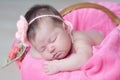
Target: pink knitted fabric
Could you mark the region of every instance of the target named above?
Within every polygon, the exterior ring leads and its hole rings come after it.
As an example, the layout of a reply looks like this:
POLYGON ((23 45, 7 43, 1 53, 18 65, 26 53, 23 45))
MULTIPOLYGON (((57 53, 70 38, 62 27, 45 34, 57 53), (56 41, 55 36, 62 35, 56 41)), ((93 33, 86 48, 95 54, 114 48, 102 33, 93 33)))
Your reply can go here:
MULTIPOLYGON (((21 64, 21 70, 20 68, 22 80, 120 80, 120 42, 120 25, 116 27, 111 21, 107 15, 101 11, 99 10, 94 9, 90 9, 86 8, 88 9, 83 9, 77 10, 69 14, 64 17, 65 19, 70 21, 74 25, 74 29, 81 30, 86 30, 95 29, 103 32, 106 36, 102 43, 100 45, 96 46, 93 47, 93 55, 84 66, 80 70, 69 72, 62 72, 52 75, 47 75, 45 74, 43 69, 44 65, 44 60, 42 59, 36 59, 32 58, 30 53, 28 51, 28 53, 24 59, 21 64)), ((116 15, 120 16, 120 4, 111 2, 99 2, 97 3, 103 5, 113 11, 116 15)))

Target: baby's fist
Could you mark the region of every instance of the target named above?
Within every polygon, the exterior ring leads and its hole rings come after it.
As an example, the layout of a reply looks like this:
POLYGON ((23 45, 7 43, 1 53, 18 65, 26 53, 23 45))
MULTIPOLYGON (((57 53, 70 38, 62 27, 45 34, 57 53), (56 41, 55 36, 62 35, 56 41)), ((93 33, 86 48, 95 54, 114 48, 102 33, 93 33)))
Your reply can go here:
POLYGON ((58 60, 55 60, 51 61, 46 61, 44 66, 45 72, 45 73, 51 75, 49 74, 54 74, 58 72, 59 72, 59 61, 58 60))

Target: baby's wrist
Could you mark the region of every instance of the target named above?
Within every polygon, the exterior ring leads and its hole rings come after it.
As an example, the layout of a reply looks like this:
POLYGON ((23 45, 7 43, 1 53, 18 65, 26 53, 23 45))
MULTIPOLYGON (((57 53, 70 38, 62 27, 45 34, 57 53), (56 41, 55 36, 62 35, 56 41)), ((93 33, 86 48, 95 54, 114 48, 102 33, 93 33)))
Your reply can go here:
POLYGON ((63 71, 63 66, 66 65, 62 63, 65 63, 61 60, 58 60, 57 65, 59 71, 63 71))
POLYGON ((58 71, 61 71, 61 61, 59 60, 55 60, 55 64, 56 62, 55 66, 56 66, 58 71))

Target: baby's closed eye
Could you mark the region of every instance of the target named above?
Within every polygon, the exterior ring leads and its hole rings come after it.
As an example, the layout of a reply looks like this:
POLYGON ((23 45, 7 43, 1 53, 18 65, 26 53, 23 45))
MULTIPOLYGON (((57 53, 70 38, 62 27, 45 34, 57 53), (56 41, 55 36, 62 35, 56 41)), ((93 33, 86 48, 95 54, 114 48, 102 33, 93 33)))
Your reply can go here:
POLYGON ((43 46, 40 48, 40 52, 41 52, 45 51, 46 47, 47 46, 43 46))
POLYGON ((52 43, 56 41, 57 37, 51 37, 48 41, 48 42, 52 43))

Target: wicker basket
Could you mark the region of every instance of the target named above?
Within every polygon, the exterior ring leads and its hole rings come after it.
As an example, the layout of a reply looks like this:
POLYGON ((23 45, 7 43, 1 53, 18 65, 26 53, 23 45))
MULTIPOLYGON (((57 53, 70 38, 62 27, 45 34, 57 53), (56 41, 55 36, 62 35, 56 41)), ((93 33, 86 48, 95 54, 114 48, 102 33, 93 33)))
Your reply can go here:
POLYGON ((85 8, 94 8, 102 11, 106 13, 116 25, 116 26, 120 24, 120 18, 117 16, 111 11, 107 8, 101 5, 93 3, 86 2, 84 3, 79 3, 71 5, 67 7, 60 11, 61 15, 64 16, 67 14, 68 14, 74 10, 85 8))

